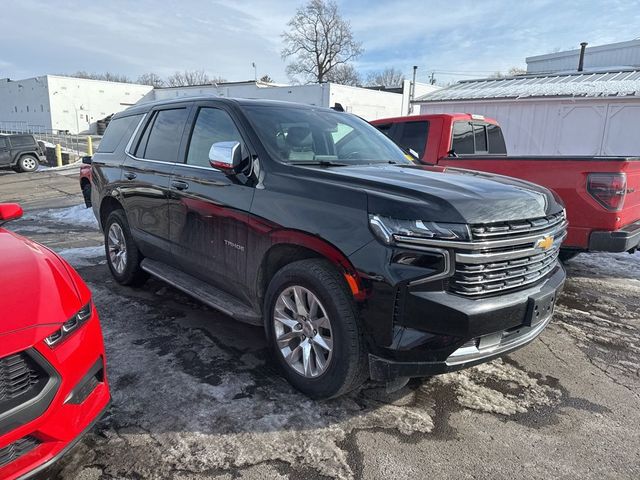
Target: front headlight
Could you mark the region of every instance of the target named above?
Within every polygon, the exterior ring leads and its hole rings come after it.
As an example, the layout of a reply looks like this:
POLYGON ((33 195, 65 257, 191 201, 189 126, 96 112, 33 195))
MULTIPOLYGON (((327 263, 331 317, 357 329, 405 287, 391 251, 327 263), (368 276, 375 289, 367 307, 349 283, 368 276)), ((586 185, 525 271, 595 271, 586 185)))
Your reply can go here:
POLYGON ((373 214, 369 214, 369 221, 371 229, 377 238, 386 244, 393 244, 397 237, 411 237, 423 239, 445 240, 456 241, 469 241, 471 237, 468 225, 464 224, 432 222, 421 220, 402 220, 373 214))
POLYGON ((78 329, 91 317, 92 309, 92 303, 91 301, 84 306, 73 316, 70 319, 63 323, 62 327, 49 336, 45 338, 45 342, 49 347, 53 347, 61 342, 78 329))

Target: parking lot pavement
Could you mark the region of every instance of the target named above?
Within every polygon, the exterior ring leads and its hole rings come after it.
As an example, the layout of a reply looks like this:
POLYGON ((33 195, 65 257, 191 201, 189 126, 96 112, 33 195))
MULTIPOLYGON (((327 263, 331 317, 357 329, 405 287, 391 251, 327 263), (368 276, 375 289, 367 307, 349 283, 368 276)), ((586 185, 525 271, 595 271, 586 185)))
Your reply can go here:
MULTIPOLYGON (((11 228, 53 247, 77 267, 91 288, 103 323, 113 401, 111 411, 57 468, 57 478, 74 479, 150 478, 201 479, 292 479, 545 478, 640 478, 640 255, 616 254, 580 255, 568 265, 568 280, 552 323, 537 341, 505 358, 461 372, 416 381, 391 396, 370 385, 338 400, 315 402, 296 392, 280 377, 269 357, 261 329, 235 322, 161 282, 152 279, 142 288, 121 287, 112 280, 104 261, 101 236, 87 211, 79 207, 53 208, 57 201, 52 195, 46 209, 29 210, 24 218, 11 224, 11 228)), ((4 177, 0 177, 0 198, 4 199, 4 177)), ((59 181, 42 177, 45 185, 59 181)), ((82 202, 79 194, 74 195, 76 206, 82 202)), ((57 197, 67 203, 68 194, 57 197)))

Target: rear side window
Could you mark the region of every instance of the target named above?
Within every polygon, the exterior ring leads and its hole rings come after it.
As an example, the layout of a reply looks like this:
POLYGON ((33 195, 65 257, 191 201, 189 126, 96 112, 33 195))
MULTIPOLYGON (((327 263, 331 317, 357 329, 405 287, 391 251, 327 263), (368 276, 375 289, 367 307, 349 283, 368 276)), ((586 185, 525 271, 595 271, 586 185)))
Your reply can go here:
POLYGON ((425 149, 428 131, 428 121, 405 122, 398 127, 393 135, 393 140, 401 147, 411 149, 417 153, 420 158, 423 156, 425 149))
POLYGON ((128 132, 127 141, 130 137, 131 133, 142 117, 142 114, 138 115, 135 115, 117 118, 110 121, 103 137, 96 151, 100 153, 113 153, 128 132))
POLYGON ((7 147, 7 143, 5 138, 1 136, 0 137, 0 148, 5 148, 7 147))
POLYGON ((35 145, 35 141, 33 137, 28 135, 24 135, 22 136, 14 136, 9 139, 12 146, 16 147, 23 146, 33 146, 35 145))
POLYGON ((145 132, 136 151, 136 156, 146 159, 168 162, 176 162, 178 154, 179 146, 189 111, 185 108, 158 110, 145 128, 145 132))
POLYGON ((489 146, 488 150, 490 154, 506 155, 507 153, 505 142, 501 129, 498 125, 492 124, 487 124, 487 130, 489 146))
POLYGON ((475 153, 473 132, 471 124, 467 122, 454 122, 453 129, 452 149, 456 155, 469 155, 475 153))

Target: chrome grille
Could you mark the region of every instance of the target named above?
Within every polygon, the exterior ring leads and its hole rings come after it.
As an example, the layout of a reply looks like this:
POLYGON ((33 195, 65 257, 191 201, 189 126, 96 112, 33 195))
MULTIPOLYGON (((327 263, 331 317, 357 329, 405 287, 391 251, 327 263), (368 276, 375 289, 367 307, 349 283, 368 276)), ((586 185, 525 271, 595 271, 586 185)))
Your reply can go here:
POLYGON ((467 248, 459 246, 456 250, 456 261, 455 272, 449 283, 449 288, 453 293, 473 297, 481 297, 534 285, 553 271, 557 265, 560 246, 566 235, 567 224, 563 212, 543 218, 514 222, 504 222, 493 224, 471 226, 473 240, 467 248), (546 249, 538 247, 538 241, 550 236, 554 238, 552 245, 546 249))
POLYGON ((497 239, 512 238, 523 235, 527 235, 547 231, 563 224, 565 220, 565 216, 564 211, 556 214, 541 218, 519 221, 503 222, 481 225, 471 225, 470 228, 472 236, 474 240, 492 240, 497 239))

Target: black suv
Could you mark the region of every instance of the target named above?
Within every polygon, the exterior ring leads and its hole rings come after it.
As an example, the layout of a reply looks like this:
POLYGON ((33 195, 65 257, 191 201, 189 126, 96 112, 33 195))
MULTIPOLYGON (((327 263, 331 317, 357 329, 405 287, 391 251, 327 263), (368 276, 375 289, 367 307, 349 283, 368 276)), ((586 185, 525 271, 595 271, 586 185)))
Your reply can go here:
POLYGON ((13 135, 0 135, 0 167, 10 167, 17 172, 31 172, 37 170, 40 162, 45 160, 40 146, 33 135, 21 134, 13 135))
POLYGON ((104 232, 108 265, 115 279, 122 284, 141 284, 150 273, 238 320, 262 326, 288 381, 313 398, 333 397, 354 389, 366 379, 385 381, 443 373, 483 362, 525 345, 539 335, 549 322, 566 274, 556 258, 567 227, 561 202, 547 189, 511 178, 469 171, 413 165, 393 142, 359 117, 327 109, 289 103, 207 97, 138 105, 114 116, 93 159, 92 206, 104 232))

